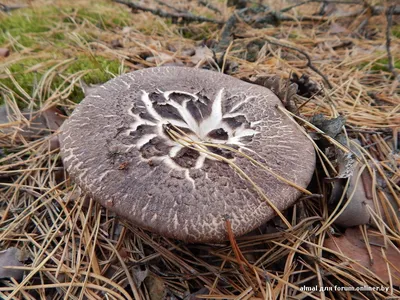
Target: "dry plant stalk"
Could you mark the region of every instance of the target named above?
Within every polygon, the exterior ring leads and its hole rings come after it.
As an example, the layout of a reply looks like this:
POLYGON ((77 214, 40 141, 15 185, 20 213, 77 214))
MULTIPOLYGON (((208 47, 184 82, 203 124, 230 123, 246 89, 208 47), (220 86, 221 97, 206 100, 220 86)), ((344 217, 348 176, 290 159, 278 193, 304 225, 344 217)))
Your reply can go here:
MULTIPOLYGON (((220 66, 206 57, 199 59, 186 53, 187 49, 199 50, 195 41, 184 37, 192 35, 197 39, 219 40, 219 25, 196 23, 181 26, 147 13, 139 12, 129 21, 113 27, 105 20, 94 20, 82 11, 90 11, 87 1, 76 1, 73 11, 68 3, 61 0, 54 25, 45 33, 49 36, 61 33, 70 45, 62 49, 50 43, 40 43, 31 47, 24 44, 23 38, 33 38, 41 33, 18 34, 14 30, 3 34, 12 55, 1 60, 0 87, 4 104, 13 115, 10 122, 0 123, 0 242, 1 250, 14 246, 24 250, 29 258, 23 268, 26 277, 21 281, 1 281, 0 298, 103 299, 149 299, 151 292, 148 279, 170 296, 183 298, 193 293, 204 299, 279 299, 308 297, 312 299, 367 298, 362 292, 302 292, 299 287, 320 284, 327 286, 376 286, 395 283, 398 279, 390 272, 388 284, 378 275, 343 253, 324 247, 324 241, 332 236, 336 214, 347 206, 337 206, 335 214, 329 211, 327 193, 330 186, 317 179, 316 193, 324 195, 323 199, 310 199, 295 207, 283 221, 290 230, 269 224, 252 235, 241 237, 230 236, 230 243, 201 245, 184 244, 159 237, 125 223, 107 210, 80 193, 63 171, 57 149, 51 149, 50 139, 58 132, 32 138, 26 136, 26 131, 34 122, 20 110, 21 105, 30 110, 44 110, 55 105, 69 114, 74 109, 80 81, 94 70, 83 70, 67 73, 76 56, 121 61, 121 72, 170 63, 204 66, 228 70, 232 62, 239 66, 236 78, 249 77, 256 74, 276 74, 288 80, 291 73, 307 74, 321 86, 312 98, 298 96, 295 102, 304 125, 318 132, 307 120, 319 112, 328 117, 346 116, 345 136, 361 140, 359 159, 372 175, 372 196, 375 206, 380 203, 382 211, 368 206, 372 218, 378 226, 373 233, 385 240, 381 252, 390 271, 395 263, 388 260, 387 247, 400 244, 400 226, 393 203, 400 204, 398 138, 400 117, 399 110, 399 85, 393 83, 392 72, 381 67, 388 55, 377 49, 386 42, 385 28, 386 16, 372 12, 371 16, 358 5, 337 4, 337 13, 348 10, 359 18, 330 15, 312 16, 310 12, 318 12, 319 3, 309 2, 285 12, 285 20, 278 26, 265 26, 259 29, 253 28, 242 18, 236 23, 232 40, 220 66), (306 60, 298 51, 276 45, 265 45, 265 35, 285 45, 299 44, 312 60, 312 64, 328 79, 333 89, 323 90, 321 77, 305 66, 306 60), (23 69, 23 75, 32 75, 28 85, 14 69, 29 61, 34 62, 23 69), (378 30, 373 31, 372 25, 357 28, 367 18, 378 30), (112 46, 115 39, 123 44, 122 48, 112 46), (62 58, 52 54, 58 52, 65 54, 62 58), (384 221, 386 215, 392 216, 389 222, 384 221)), ((211 154, 207 147, 220 147, 242 156, 266 171, 271 171, 245 154, 224 146, 186 140, 184 135, 174 128, 174 137, 186 145, 211 154)), ((217 1, 208 0, 221 14, 211 11, 204 5, 195 6, 196 15, 211 14, 213 19, 227 20, 233 11, 217 1)), ((316 172, 321 178, 335 176, 336 165, 314 142, 321 166, 316 172)), ((399 288, 392 284, 388 292, 371 291, 368 298, 400 297, 399 288)), ((372 259, 371 233, 363 228, 360 235, 368 244, 368 254, 372 259)), ((275 12, 291 5, 285 0, 282 4, 267 0, 268 4, 275 12)), ((391 55, 398 53, 398 37, 391 36, 391 55)), ((122 7, 111 3, 98 16, 110 10, 117 12, 122 7)), ((182 1, 171 0, 167 4, 186 10, 182 1)), ((36 12, 43 8, 43 1, 36 1, 31 4, 36 12)), ((329 138, 331 143, 346 152, 348 148, 329 138)), ((276 177, 288 184, 283 177, 276 177)))

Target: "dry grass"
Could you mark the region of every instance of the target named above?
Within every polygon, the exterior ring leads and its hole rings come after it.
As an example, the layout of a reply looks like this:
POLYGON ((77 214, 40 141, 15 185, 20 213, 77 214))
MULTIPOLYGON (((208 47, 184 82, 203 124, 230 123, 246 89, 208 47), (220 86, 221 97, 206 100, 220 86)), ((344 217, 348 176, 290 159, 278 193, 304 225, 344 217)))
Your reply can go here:
MULTIPOLYGON (((41 33, 27 33, 24 39, 31 42, 28 46, 18 33, 9 34, 3 46, 12 49, 12 55, 1 60, 0 85, 4 103, 14 115, 9 123, 0 124, 0 248, 17 247, 26 253, 25 276, 22 281, 1 281, 0 298, 9 299, 160 299, 164 296, 184 298, 195 292, 205 299, 304 299, 327 299, 400 297, 400 288, 389 284, 400 281, 389 272, 389 283, 364 267, 354 268, 359 263, 352 258, 324 246, 324 241, 339 231, 332 223, 337 216, 327 206, 332 183, 323 182, 320 178, 336 176, 337 168, 329 155, 316 146, 319 160, 312 192, 323 197, 312 197, 298 203, 284 214, 289 226, 276 219, 251 235, 233 238, 228 243, 200 245, 187 244, 154 235, 125 223, 106 209, 82 195, 64 172, 58 149, 52 143, 56 128, 36 137, 24 133, 33 121, 21 109, 44 111, 54 105, 69 114, 81 97, 79 81, 95 69, 112 76, 131 70, 174 62, 202 65, 205 60, 194 61, 184 50, 192 48, 203 38, 218 39, 220 28, 213 23, 179 25, 147 13, 139 13, 126 20, 129 11, 124 7, 110 2, 101 2, 98 6, 83 0, 73 4, 77 7, 109 16, 117 12, 123 22, 103 25, 71 7, 67 1, 56 1, 58 9, 53 12, 53 23, 46 35, 62 34, 61 44, 38 42, 41 33), (390 287, 389 291, 353 292, 341 291, 313 292, 299 291, 302 286, 379 286, 390 287), (85 57, 98 62, 79 70, 71 67, 77 57, 85 57), (101 65, 101 59, 117 61, 117 73, 101 65), (22 60, 30 60, 29 68, 20 68, 22 60), (119 40, 124 48, 112 47, 113 40, 119 40)), ((372 231, 360 225, 360 237, 367 241, 373 235, 383 237, 382 254, 384 258, 389 245, 400 246, 400 223, 396 214, 400 206, 399 134, 400 114, 399 83, 381 65, 385 58, 385 16, 371 17, 363 35, 357 31, 361 23, 368 17, 368 13, 350 19, 339 16, 315 17, 315 21, 300 21, 299 16, 318 11, 319 3, 309 3, 286 13, 294 18, 277 26, 255 29, 242 21, 237 24, 235 33, 237 37, 229 47, 223 69, 234 61, 239 67, 234 76, 239 78, 267 74, 277 74, 287 79, 291 73, 307 74, 322 87, 322 78, 307 67, 305 58, 295 50, 264 42, 269 41, 296 47, 308 53, 313 63, 329 80, 333 87, 309 98, 297 96, 296 104, 300 109, 302 124, 307 132, 319 132, 308 120, 319 112, 328 117, 344 116, 347 121, 342 131, 347 138, 347 145, 342 145, 330 137, 327 141, 348 151, 352 143, 361 153, 357 158, 371 176, 372 198, 376 209, 370 208, 378 226, 372 231), (252 54, 249 46, 260 41, 261 45, 251 63, 246 59, 252 54), (352 139, 358 139, 362 145, 354 144, 352 139)), ((221 15, 191 1, 192 12, 215 18, 228 18, 232 10, 219 1, 211 2, 222 11, 221 15)), ((32 10, 39 12, 54 2, 37 1, 14 14, 32 10)), ((392 55, 399 60, 399 38, 392 37, 392 55)), ((392 271, 399 268, 398 262, 386 260, 392 271)), ((286 7, 289 3, 283 2, 272 6, 273 10, 286 7)), ((356 8, 338 5, 338 11, 356 8)), ((190 4, 168 1, 184 8, 190 4)), ((0 22, 6 22, 10 16, 0 16, 0 22)))

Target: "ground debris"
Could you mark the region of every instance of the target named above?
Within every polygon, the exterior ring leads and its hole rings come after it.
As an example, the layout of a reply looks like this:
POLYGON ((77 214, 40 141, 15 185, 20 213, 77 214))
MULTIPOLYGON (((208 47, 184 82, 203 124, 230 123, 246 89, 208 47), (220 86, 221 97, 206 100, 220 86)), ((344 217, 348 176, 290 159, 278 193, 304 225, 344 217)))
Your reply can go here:
POLYGON ((343 255, 351 259, 350 266, 359 272, 367 276, 374 274, 387 283, 391 280, 393 285, 400 285, 400 272, 397 268, 396 264, 389 264, 386 262, 395 262, 400 261, 400 251, 392 242, 385 246, 384 237, 371 230, 367 230, 365 236, 367 239, 363 238, 363 235, 359 228, 349 228, 341 237, 332 237, 329 239, 325 240, 324 246, 343 255), (388 248, 382 253, 382 247, 388 248))
POLYGON ((13 266, 18 267, 24 266, 23 261, 27 260, 22 256, 24 256, 22 251, 17 248, 13 247, 10 248, 6 249, 7 250, 0 251, 0 279, 4 278, 8 278, 12 277, 18 280, 22 279, 24 272, 24 270, 20 269, 12 269, 13 266), (12 268, 4 268, 6 267, 10 267, 12 268))
MULTIPOLYGON (((226 6, 226 1, 128 0, 143 7, 168 13, 161 16, 149 10, 133 9, 111 1, 57 1, 57 8, 47 0, 30 1, 29 7, 1 14, 0 46, 10 50, 8 57, 0 57, 0 92, 0 241, 3 249, 26 247, 29 259, 16 262, 24 265, 23 282, 2 278, 1 294, 4 298, 57 299, 150 299, 150 289, 152 297, 170 299, 234 299, 303 298, 324 299, 352 297, 356 299, 400 297, 399 276, 395 267, 399 258, 397 241, 400 234, 399 167, 399 88, 392 71, 399 72, 398 55, 399 27, 397 4, 388 15, 388 9, 396 1, 390 1, 384 6, 368 6, 362 1, 335 1, 326 5, 320 1, 247 1, 242 8, 226 6), (242 237, 233 237, 236 256, 230 243, 190 244, 161 237, 129 224, 76 188, 62 164, 57 146, 50 146, 49 140, 57 135, 62 120, 73 112, 75 105, 92 92, 86 86, 95 88, 118 75, 145 68, 176 64, 228 73, 276 91, 280 99, 293 98, 291 115, 315 144, 318 159, 314 178, 308 188, 312 195, 302 194, 298 203, 283 213, 292 226, 291 230, 278 218, 242 237), (380 282, 390 291, 317 292, 302 290, 302 285, 341 286, 375 285, 380 282), (394 69, 390 70, 385 34, 390 26, 390 47, 394 69), (298 84, 298 92, 292 98, 286 84, 298 84), (191 20, 181 15, 191 15, 219 21, 191 20), (388 16, 392 23, 387 27, 388 16)), ((113 170, 121 172, 126 168, 121 149, 105 154, 113 163, 113 170)), ((148 160, 148 164, 154 167, 160 162, 148 160)))

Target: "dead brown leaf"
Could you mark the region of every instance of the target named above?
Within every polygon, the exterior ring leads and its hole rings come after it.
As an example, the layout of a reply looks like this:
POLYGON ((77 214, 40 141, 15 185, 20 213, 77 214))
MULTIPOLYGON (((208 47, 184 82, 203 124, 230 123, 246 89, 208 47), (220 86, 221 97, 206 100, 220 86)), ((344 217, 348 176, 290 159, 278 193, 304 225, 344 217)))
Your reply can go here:
POLYGON ((384 281, 389 282, 390 276, 394 285, 400 285, 400 270, 399 266, 400 258, 400 251, 389 245, 387 249, 384 249, 387 262, 382 254, 382 248, 384 245, 383 237, 376 234, 369 230, 367 233, 369 237, 372 256, 372 260, 371 260, 366 246, 359 228, 348 228, 343 236, 335 237, 325 240, 324 247, 343 253, 346 256, 358 262, 362 266, 360 266, 354 263, 350 264, 354 269, 364 274, 369 275, 365 269, 360 267, 363 266, 373 272, 378 277, 384 281), (390 273, 388 269, 388 265, 390 269, 390 273))
POLYGON ((213 60, 213 54, 211 50, 206 46, 199 46, 201 47, 196 47, 195 52, 195 54, 190 57, 190 61, 195 65, 201 64, 199 65, 201 65, 205 62, 212 60, 213 60))
POLYGON ((64 115, 60 110, 53 106, 41 112, 41 116, 45 119, 44 120, 46 127, 52 131, 56 131, 61 126, 64 121, 66 117, 64 115))
POLYGON ((17 266, 19 267, 25 265, 20 261, 22 258, 22 254, 21 252, 18 248, 12 247, 0 252, 0 278, 8 278, 12 277, 18 280, 22 279, 24 271, 22 270, 15 269, 9 268, 3 268, 6 267, 10 267, 17 266))
POLYGON ((153 300, 160 300, 165 299, 166 293, 166 289, 164 280, 152 274, 149 274, 145 279, 144 281, 148 290, 150 299, 153 300))
MULTIPOLYGON (((349 148, 353 152, 345 153, 339 149, 337 151, 338 171, 339 174, 334 178, 328 180, 333 182, 333 187, 330 199, 330 203, 338 203, 340 200, 344 192, 346 193, 345 198, 346 208, 336 219, 334 223, 345 227, 350 227, 359 225, 368 224, 371 222, 371 217, 367 207, 375 208, 374 202, 370 196, 372 193, 372 189, 371 185, 365 185, 364 182, 367 182, 370 176, 366 168, 362 168, 362 163, 357 161, 355 155, 361 156, 361 154, 351 142, 349 148), (345 191, 345 185, 348 180, 348 187, 345 191)), ((329 130, 332 135, 335 131, 335 128, 339 130, 339 126, 337 124, 330 129, 329 130)), ((360 143, 356 140, 353 140, 354 143, 360 143)))
POLYGON ((335 223, 345 227, 350 227, 370 223, 371 216, 367 208, 367 205, 374 208, 374 204, 372 199, 368 199, 366 193, 364 186, 362 182, 362 176, 369 176, 365 168, 360 176, 361 169, 361 165, 357 162, 353 172, 353 173, 348 180, 350 181, 346 193, 346 198, 350 201, 347 205, 345 210, 336 218, 335 223))

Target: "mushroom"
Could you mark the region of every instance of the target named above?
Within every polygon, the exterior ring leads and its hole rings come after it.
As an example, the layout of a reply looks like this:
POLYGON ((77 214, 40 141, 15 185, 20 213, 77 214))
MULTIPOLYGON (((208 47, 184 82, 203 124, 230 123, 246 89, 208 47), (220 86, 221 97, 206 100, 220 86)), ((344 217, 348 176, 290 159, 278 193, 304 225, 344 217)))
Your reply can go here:
POLYGON ((232 162, 252 179, 278 209, 282 211, 295 203, 301 193, 298 189, 284 182, 248 159, 252 158, 298 186, 306 187, 311 179, 315 165, 315 154, 312 144, 288 117, 278 108, 283 106, 277 96, 267 88, 245 82, 227 75, 211 71, 184 67, 155 67, 132 72, 113 79, 98 88, 81 102, 61 128, 60 143, 64 164, 72 179, 91 197, 133 224, 164 236, 191 242, 207 242, 227 240, 225 218, 229 217, 233 234, 237 236, 247 233, 274 217, 276 213, 248 180, 227 162, 232 162), (171 128, 183 138, 178 139, 170 134, 171 128), (205 146, 193 147, 199 143, 206 143, 222 147, 205 146), (226 150, 228 146, 236 151, 226 150))

